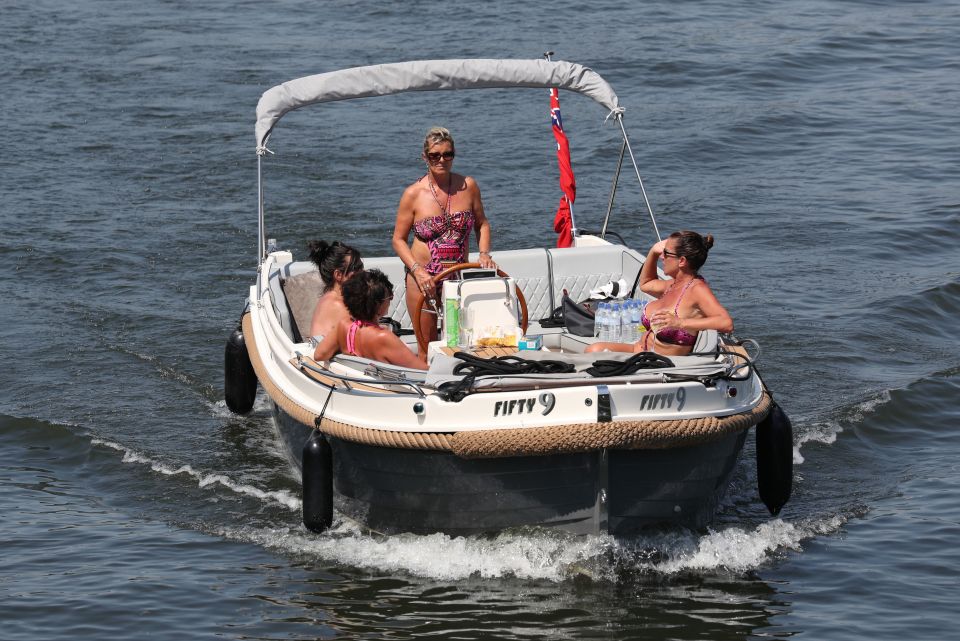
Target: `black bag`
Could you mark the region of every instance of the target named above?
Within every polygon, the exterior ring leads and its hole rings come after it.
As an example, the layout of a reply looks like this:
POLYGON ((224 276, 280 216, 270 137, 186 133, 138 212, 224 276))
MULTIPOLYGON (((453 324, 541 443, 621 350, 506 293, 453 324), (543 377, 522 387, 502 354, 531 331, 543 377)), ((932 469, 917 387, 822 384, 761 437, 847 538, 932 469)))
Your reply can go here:
MULTIPOLYGON (((593 337, 595 328, 595 312, 598 305, 605 302, 621 300, 617 298, 619 287, 615 281, 611 295, 600 299, 587 299, 578 303, 569 297, 565 288, 563 292, 562 304, 553 310, 550 316, 539 320, 540 325, 545 328, 564 327, 571 333, 580 336, 593 337)), ((639 280, 639 273, 629 296, 632 297, 639 280)))
POLYGON ((588 300, 581 303, 577 303, 567 295, 564 295, 561 306, 563 315, 564 325, 570 333, 580 336, 589 337, 594 337, 595 321, 595 313, 594 306, 601 301, 588 300))

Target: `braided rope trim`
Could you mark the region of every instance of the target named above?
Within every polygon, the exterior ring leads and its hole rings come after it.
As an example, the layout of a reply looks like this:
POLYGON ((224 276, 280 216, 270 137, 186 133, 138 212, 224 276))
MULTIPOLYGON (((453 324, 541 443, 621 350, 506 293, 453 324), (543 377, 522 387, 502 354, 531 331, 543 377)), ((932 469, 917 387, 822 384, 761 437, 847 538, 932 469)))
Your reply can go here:
MULTIPOLYGON (((603 423, 578 423, 537 428, 484 430, 443 433, 401 432, 364 428, 324 417, 318 426, 324 433, 351 442, 390 448, 447 451, 466 459, 512 457, 584 452, 602 449, 663 449, 690 446, 716 440, 726 435, 748 429, 765 418, 771 407, 771 397, 765 392, 759 404, 750 411, 723 417, 704 417, 680 420, 618 421, 603 423)), ((317 425, 318 415, 290 398, 269 376, 256 348, 250 313, 244 315, 242 325, 249 356, 260 383, 272 400, 294 419, 306 425, 317 425)))
MULTIPOLYGON (((323 432, 344 440, 364 444, 403 449, 440 450, 449 451, 452 434, 395 432, 365 428, 344 423, 323 417, 320 428, 323 432)), ((291 417, 303 424, 316 426, 319 415, 301 405, 287 395, 270 377, 256 347, 251 317, 248 312, 242 318, 242 330, 250 359, 260 384, 273 401, 291 417)))
POLYGON ((462 458, 490 458, 583 452, 601 449, 641 449, 652 450, 691 446, 719 439, 725 435, 745 430, 760 422, 769 413, 771 398, 765 392, 760 403, 751 411, 724 417, 704 417, 680 420, 627 421, 571 424, 527 429, 507 429, 461 432, 454 434, 452 441, 452 451, 462 458))

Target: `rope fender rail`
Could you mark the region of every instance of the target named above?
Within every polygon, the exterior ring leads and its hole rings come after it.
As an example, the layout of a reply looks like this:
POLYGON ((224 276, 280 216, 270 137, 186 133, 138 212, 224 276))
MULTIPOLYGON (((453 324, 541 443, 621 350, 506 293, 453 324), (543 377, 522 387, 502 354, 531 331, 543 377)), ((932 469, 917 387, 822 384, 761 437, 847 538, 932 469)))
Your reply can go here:
POLYGON ((249 311, 243 316, 242 327, 251 362, 261 385, 274 402, 295 420, 313 426, 331 436, 356 443, 401 449, 448 451, 464 459, 495 458, 586 452, 601 449, 666 449, 701 444, 747 429, 763 420, 770 410, 772 402, 769 393, 764 393, 759 404, 749 411, 728 416, 675 420, 625 421, 567 424, 534 428, 478 430, 447 433, 401 432, 360 427, 320 416, 289 397, 269 376, 257 350, 249 311))

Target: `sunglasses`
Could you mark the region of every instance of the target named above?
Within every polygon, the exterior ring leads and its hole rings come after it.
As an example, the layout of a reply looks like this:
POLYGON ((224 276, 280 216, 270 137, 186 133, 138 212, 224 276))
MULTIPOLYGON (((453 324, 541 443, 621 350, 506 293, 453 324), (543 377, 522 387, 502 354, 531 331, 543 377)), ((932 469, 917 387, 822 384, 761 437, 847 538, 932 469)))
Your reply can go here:
POLYGON ((664 249, 662 253, 663 258, 667 258, 670 257, 675 258, 679 258, 681 254, 664 249))
POLYGON ((438 152, 431 152, 426 154, 427 159, 432 163, 438 162, 442 159, 443 160, 450 160, 454 159, 455 155, 455 151, 447 151, 442 153, 438 152))

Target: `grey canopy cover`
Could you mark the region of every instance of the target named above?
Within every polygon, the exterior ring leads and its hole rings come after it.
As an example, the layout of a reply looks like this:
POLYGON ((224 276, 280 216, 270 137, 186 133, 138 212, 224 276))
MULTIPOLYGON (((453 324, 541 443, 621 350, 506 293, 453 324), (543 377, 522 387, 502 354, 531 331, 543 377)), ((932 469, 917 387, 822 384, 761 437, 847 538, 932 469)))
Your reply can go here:
POLYGON ((545 88, 555 87, 581 93, 591 98, 611 112, 620 111, 617 96, 610 85, 594 71, 581 65, 564 61, 480 59, 455 59, 450 60, 416 61, 376 65, 346 69, 299 78, 271 88, 262 95, 257 107, 256 137, 258 149, 264 146, 267 138, 279 119, 288 112, 311 104, 416 91, 453 90, 457 89, 522 87, 545 88))

